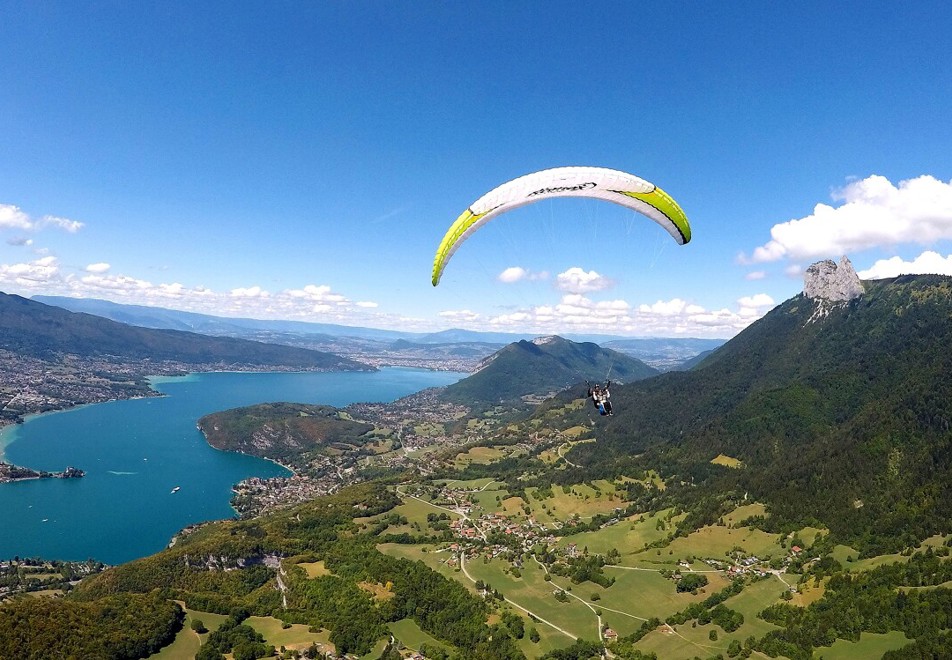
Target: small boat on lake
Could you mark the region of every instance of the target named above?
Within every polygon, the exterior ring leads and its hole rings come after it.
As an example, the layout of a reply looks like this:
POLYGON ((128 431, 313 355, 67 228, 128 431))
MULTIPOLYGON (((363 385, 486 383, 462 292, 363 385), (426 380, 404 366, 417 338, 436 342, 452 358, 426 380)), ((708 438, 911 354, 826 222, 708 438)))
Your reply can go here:
POLYGON ((180 490, 180 486, 175 486, 171 491, 173 494, 179 491, 180 490))

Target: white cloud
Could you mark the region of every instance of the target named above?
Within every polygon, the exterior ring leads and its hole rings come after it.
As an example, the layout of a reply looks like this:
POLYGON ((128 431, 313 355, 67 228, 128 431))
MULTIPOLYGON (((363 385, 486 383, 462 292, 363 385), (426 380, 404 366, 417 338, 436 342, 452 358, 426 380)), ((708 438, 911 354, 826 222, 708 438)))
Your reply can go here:
POLYGON ((819 202, 811 215, 775 225, 771 230, 771 240, 756 249, 750 257, 741 256, 741 263, 760 263, 784 259, 808 259, 834 256, 879 247, 888 247, 903 244, 929 245, 939 240, 952 239, 952 181, 944 182, 928 175, 901 181, 896 186, 883 176, 874 175, 865 179, 851 182, 831 195, 833 200, 843 202, 838 208, 819 202))
POLYGON ((283 294, 292 298, 309 300, 321 303, 335 303, 348 302, 346 298, 340 294, 334 293, 329 285, 307 285, 301 289, 292 289, 284 291, 283 294))
POLYGON ((54 284, 61 280, 57 258, 51 256, 46 256, 32 262, 13 264, 0 264, 0 282, 5 288, 11 286, 24 288, 31 291, 44 288, 50 284, 54 284))
POLYGON ((676 299, 634 306, 623 300, 595 301, 580 294, 565 294, 557 304, 525 308, 492 317, 488 322, 490 328, 498 330, 552 334, 580 332, 598 332, 647 336, 685 336, 728 337, 736 334, 762 315, 764 308, 773 304, 772 298, 763 294, 742 298, 734 311, 726 309, 711 311, 682 299, 676 299))
POLYGON ((776 303, 773 298, 767 294, 762 293, 740 298, 737 302, 741 307, 758 308, 772 306, 776 303))
POLYGON ((241 288, 236 288, 231 290, 230 294, 232 298, 241 299, 255 299, 268 298, 271 294, 259 286, 251 286, 253 287, 241 288))
POLYGON ((100 262, 87 265, 85 271, 92 273, 103 273, 109 270, 111 266, 108 263, 100 262))
POLYGON ((925 251, 911 261, 906 261, 898 257, 876 261, 870 268, 857 273, 861 279, 878 279, 894 277, 906 274, 931 274, 952 275, 952 254, 944 257, 933 251, 925 251))
POLYGON ((48 226, 52 226, 74 233, 83 227, 83 223, 65 218, 49 215, 36 219, 32 218, 18 207, 7 204, 0 204, 0 229, 38 230, 48 226))
POLYGON ((0 229, 16 229, 27 230, 33 228, 33 224, 28 215, 16 206, 4 204, 0 204, 0 229))
POLYGON ((605 290, 611 288, 615 283, 609 279, 604 277, 595 271, 585 271, 579 267, 573 267, 557 275, 556 287, 562 291, 579 294, 605 290))
POLYGON ((359 301, 355 303, 357 307, 364 308, 376 308, 379 306, 378 303, 371 301, 359 301))
POLYGON ((504 283, 514 283, 526 278, 528 275, 528 271, 521 267, 508 267, 503 272, 498 275, 497 280, 504 283))
POLYGON ((753 281, 762 280, 766 278, 766 271, 753 271, 745 274, 745 279, 749 281, 753 281))
POLYGON ((548 271, 533 272, 517 266, 507 268, 497 276, 497 281, 504 283, 514 283, 522 280, 537 281, 548 279, 549 275, 548 271))
POLYGON ((453 322, 474 322, 480 319, 481 315, 470 310, 465 309, 463 310, 452 310, 442 311, 437 314, 441 317, 445 318, 453 322))
POLYGON ((36 224, 37 227, 52 226, 60 228, 70 233, 75 233, 85 225, 81 222, 55 216, 51 216, 47 215, 42 217, 36 224))
POLYGON ((17 247, 27 247, 32 246, 34 240, 24 237, 16 237, 7 239, 6 244, 17 247))

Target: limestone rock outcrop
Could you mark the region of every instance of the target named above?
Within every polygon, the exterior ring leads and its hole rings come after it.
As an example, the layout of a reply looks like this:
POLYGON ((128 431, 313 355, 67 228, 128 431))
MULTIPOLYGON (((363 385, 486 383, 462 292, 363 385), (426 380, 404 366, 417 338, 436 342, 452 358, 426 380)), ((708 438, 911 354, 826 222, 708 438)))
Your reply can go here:
POLYGON ((838 264, 831 260, 826 260, 815 263, 808 267, 805 273, 803 294, 807 297, 813 299, 820 299, 832 302, 845 302, 861 296, 865 290, 849 259, 844 255, 838 264))

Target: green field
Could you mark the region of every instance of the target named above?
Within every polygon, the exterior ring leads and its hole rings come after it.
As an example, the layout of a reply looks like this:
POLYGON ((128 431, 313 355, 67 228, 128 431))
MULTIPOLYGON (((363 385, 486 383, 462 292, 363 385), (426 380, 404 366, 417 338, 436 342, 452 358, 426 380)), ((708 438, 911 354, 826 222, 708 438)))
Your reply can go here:
POLYGON ((689 660, 696 657, 707 658, 720 654, 724 657, 731 638, 723 634, 720 628, 712 624, 694 627, 689 622, 679 626, 671 627, 663 625, 647 635, 637 644, 637 648, 644 652, 653 652, 660 658, 667 660, 689 660), (711 641, 708 636, 711 629, 717 630, 721 637, 716 641, 711 641))
POLYGON ((185 610, 186 617, 183 627, 172 644, 163 648, 160 652, 149 656, 149 660, 193 660, 207 634, 200 635, 191 628, 192 621, 199 618, 210 632, 216 630, 228 617, 224 615, 198 611, 191 611, 184 607, 184 603, 178 602, 185 610))
POLYGON ((302 650, 317 642, 319 648, 326 652, 333 652, 334 647, 329 639, 330 631, 324 630, 319 633, 309 632, 309 626, 301 624, 294 624, 285 629, 281 621, 273 617, 251 616, 243 622, 259 632, 264 638, 266 644, 272 645, 279 650, 283 646, 289 649, 302 650))
POLYGON ((826 660, 864 660, 868 658, 880 658, 886 651, 898 649, 911 642, 902 632, 893 631, 883 634, 862 632, 858 642, 851 642, 843 639, 838 640, 830 647, 819 647, 814 652, 814 658, 826 660))
POLYGON ((780 546, 780 536, 776 534, 769 534, 760 530, 746 527, 736 528, 714 525, 703 527, 685 537, 679 537, 660 550, 649 550, 633 554, 632 560, 637 561, 680 560, 689 557, 724 559, 734 547, 740 547, 748 554, 762 558, 773 557, 785 555, 787 551, 780 546))
POLYGON ((629 556, 641 550, 646 544, 654 542, 664 538, 670 531, 657 528, 658 520, 667 515, 668 511, 663 511, 653 517, 649 517, 639 514, 592 532, 586 532, 563 537, 558 541, 558 546, 564 547, 570 543, 574 543, 580 548, 588 548, 591 553, 605 554, 613 548, 619 550, 622 555, 621 563, 625 565, 631 565, 627 560, 629 556))
POLYGON ((402 620, 387 624, 394 637, 402 643, 407 648, 418 652, 423 644, 425 643, 431 646, 442 648, 451 654, 455 650, 452 646, 438 640, 422 630, 416 622, 411 619, 402 619, 402 620))
POLYGON ((785 587, 779 580, 772 576, 747 585, 741 593, 727 599, 723 605, 744 614, 744 624, 730 636, 742 641, 751 635, 759 637, 779 627, 760 619, 757 615, 767 607, 779 602, 785 587))

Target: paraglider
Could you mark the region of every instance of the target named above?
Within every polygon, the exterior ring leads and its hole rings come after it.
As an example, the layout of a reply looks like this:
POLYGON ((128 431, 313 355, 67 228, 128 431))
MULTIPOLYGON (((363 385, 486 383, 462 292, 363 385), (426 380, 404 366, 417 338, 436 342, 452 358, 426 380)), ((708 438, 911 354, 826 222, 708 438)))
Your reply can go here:
POLYGON ((633 209, 653 220, 667 231, 679 245, 685 244, 691 240, 691 229, 685 214, 676 201, 657 186, 634 175, 611 169, 595 167, 560 167, 528 174, 500 185, 477 200, 459 216, 446 233, 436 252, 432 270, 432 285, 437 286, 450 258, 467 238, 490 220, 506 212, 543 199, 554 197, 585 197, 605 200, 633 209))

